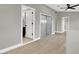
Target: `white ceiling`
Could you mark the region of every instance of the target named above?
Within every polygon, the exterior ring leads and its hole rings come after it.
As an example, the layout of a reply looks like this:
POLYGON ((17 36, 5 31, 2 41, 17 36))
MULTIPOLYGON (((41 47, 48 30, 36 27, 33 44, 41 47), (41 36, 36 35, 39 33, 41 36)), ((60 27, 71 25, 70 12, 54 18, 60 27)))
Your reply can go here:
MULTIPOLYGON (((75 10, 70 10, 72 9, 64 10, 68 7, 67 6, 66 4, 46 4, 47 6, 57 11, 58 12, 79 12, 79 6, 75 7, 75 10)), ((71 6, 74 5, 76 4, 71 4, 71 6)))

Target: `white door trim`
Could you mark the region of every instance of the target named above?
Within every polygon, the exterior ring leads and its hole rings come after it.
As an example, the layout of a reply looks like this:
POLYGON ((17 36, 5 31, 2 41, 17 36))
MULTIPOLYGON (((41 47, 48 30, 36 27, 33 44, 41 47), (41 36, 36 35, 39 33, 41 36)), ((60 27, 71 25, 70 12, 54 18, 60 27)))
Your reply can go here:
POLYGON ((22 13, 22 7, 29 8, 33 10, 33 41, 35 38, 35 9, 31 7, 29 7, 25 5, 21 5, 21 42, 23 45, 23 34, 22 36, 23 32, 23 28, 22 30, 23 24, 22 13))
POLYGON ((52 17, 52 34, 55 34, 55 25, 56 27, 55 23, 55 19, 53 15, 52 17))

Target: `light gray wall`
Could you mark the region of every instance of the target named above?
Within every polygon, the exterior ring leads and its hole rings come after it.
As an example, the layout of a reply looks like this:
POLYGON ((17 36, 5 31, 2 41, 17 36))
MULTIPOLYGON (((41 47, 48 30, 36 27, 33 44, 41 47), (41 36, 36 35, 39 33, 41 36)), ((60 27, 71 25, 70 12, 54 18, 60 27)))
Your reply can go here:
MULTIPOLYGON (((35 20, 36 18, 35 25, 35 38, 38 38, 39 36, 39 29, 40 17, 40 13, 43 13, 48 14, 54 16, 55 19, 56 17, 56 12, 50 8, 43 4, 27 4, 25 5, 31 7, 35 9, 35 20)), ((54 23, 55 23, 55 22, 54 21, 54 23)))
MULTIPOLYGON (((68 16, 69 16, 69 31, 67 33, 66 39, 67 37, 66 42, 67 53, 79 53, 79 45, 78 47, 79 43, 79 12, 67 12, 69 13, 65 12, 61 12, 59 13, 58 13, 57 17, 58 15, 58 19, 56 20, 60 21, 59 23, 60 25, 61 20, 61 17, 68 16)), ((58 27, 60 30, 61 26, 60 26, 60 28, 58 27)))
POLYGON ((13 5, 7 5, 9 4, 5 5, 7 4, 3 5, 0 5, 0 50, 6 48, 20 43, 21 41, 21 15, 20 17, 21 13, 21 9, 20 5, 15 5, 17 4, 13 5))
POLYGON ((62 28, 61 23, 62 22, 61 17, 59 13, 57 13, 56 24, 56 31, 60 31, 59 32, 63 30, 60 28, 62 28))
POLYGON ((79 12, 68 12, 70 13, 67 12, 63 13, 65 12, 60 12, 58 13, 57 14, 57 21, 58 25, 57 28, 58 26, 57 30, 60 31, 61 31, 61 18, 64 17, 69 16, 70 20, 73 20, 71 21, 70 22, 70 30, 79 30, 78 24, 79 24, 78 20, 79 22, 79 12))

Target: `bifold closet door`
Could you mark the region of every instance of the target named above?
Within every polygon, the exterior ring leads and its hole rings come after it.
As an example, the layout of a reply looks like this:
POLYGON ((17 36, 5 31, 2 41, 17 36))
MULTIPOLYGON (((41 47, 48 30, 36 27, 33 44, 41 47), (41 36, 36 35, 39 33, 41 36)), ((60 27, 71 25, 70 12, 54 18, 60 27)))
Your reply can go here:
POLYGON ((46 22, 46 16, 42 15, 40 15, 40 19, 41 25, 41 37, 45 37, 46 35, 46 24, 47 20, 46 22))
POLYGON ((49 35, 52 33, 52 17, 51 16, 47 16, 46 18, 47 22, 47 30, 46 28, 47 32, 46 34, 49 35))

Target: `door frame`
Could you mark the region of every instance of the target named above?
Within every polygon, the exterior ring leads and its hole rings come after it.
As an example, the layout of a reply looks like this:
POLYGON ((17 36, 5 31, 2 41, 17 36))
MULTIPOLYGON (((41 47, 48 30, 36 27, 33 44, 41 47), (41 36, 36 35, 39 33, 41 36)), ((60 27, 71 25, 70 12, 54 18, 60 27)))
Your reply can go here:
MULTIPOLYGON (((39 34, 40 38, 42 38, 41 35, 41 15, 43 15, 50 16, 52 19, 53 22, 53 16, 45 13, 40 13, 40 18, 39 29, 39 34)), ((51 34, 52 34, 52 33, 51 32, 51 34)))
MULTIPOLYGON (((25 5, 21 5, 21 42, 23 45, 23 21, 22 16, 23 8, 22 10, 23 6, 25 8, 29 8, 33 10, 33 19, 32 20, 33 24, 32 28, 33 34, 33 38, 32 38, 34 41, 35 37, 35 9, 31 7, 25 5)), ((26 43, 28 43, 27 41, 26 43)))
POLYGON ((62 21, 64 21, 64 25, 60 28, 62 28, 62 32, 64 32, 69 31, 69 24, 70 20, 69 22, 69 16, 64 16, 66 17, 62 17, 62 21), (68 24, 67 22, 68 25, 68 29, 66 31, 65 27, 66 23, 66 19, 64 18, 68 18, 67 19, 68 24), (64 30, 63 31, 63 29, 64 29, 64 30))

